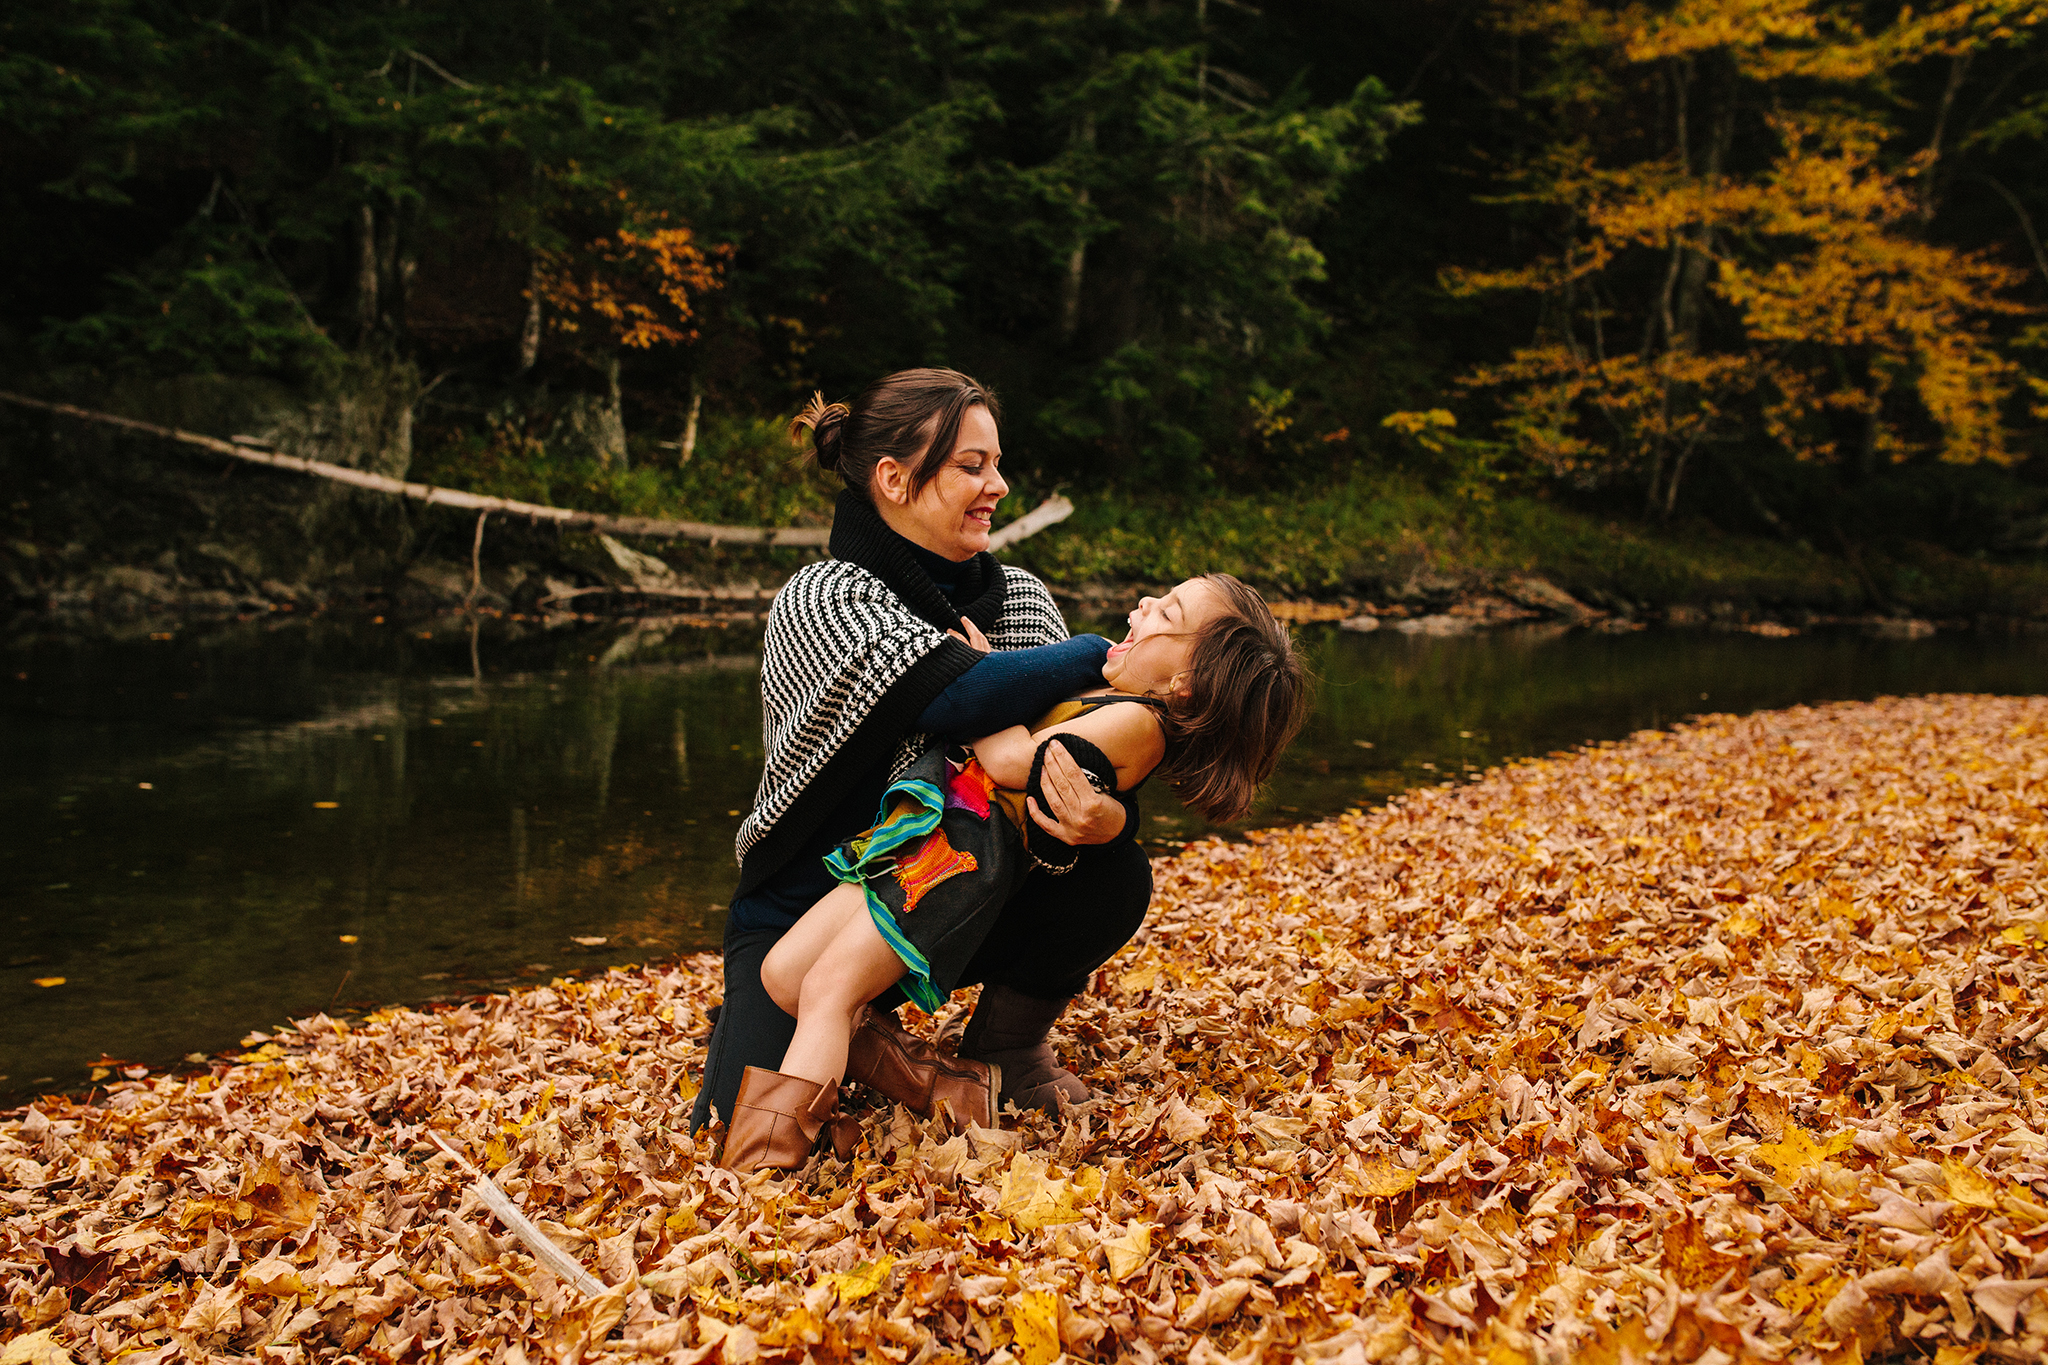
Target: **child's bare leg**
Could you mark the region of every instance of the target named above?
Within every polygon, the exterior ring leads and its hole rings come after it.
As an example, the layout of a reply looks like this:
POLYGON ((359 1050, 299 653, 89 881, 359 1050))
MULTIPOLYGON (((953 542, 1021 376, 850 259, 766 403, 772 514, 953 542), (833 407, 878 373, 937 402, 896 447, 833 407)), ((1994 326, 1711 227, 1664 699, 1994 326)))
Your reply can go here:
POLYGON ((784 1073, 835 1087, 844 1077, 854 1019, 861 1008, 903 976, 906 967, 875 926, 863 902, 860 915, 849 918, 804 974, 799 994, 796 1031, 779 1069, 784 1073))
POLYGON ((760 969, 764 989, 780 1008, 792 1016, 797 1016, 801 984, 806 974, 831 942, 854 917, 869 918, 862 887, 843 882, 812 906, 768 953, 760 969))

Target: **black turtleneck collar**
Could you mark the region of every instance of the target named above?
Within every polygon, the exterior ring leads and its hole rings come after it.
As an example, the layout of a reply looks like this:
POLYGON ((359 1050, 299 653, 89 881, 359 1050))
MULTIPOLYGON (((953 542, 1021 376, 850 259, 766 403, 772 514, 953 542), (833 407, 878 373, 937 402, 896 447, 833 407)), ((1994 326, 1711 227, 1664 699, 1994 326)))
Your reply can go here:
POLYGON ((867 498, 849 489, 839 494, 829 544, 831 556, 874 572, 920 617, 940 630, 955 630, 963 614, 985 631, 993 628, 1001 614, 1005 583, 1000 565, 985 551, 964 562, 953 562, 911 542, 889 527, 867 498))

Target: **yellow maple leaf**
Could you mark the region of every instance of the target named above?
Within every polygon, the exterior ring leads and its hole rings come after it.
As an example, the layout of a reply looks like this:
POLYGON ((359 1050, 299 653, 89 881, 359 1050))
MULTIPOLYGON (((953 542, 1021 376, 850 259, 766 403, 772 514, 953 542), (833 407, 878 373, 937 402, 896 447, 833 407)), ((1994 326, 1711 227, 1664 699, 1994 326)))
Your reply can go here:
POLYGON ((1663 1232, 1663 1263, 1665 1269, 1683 1289, 1696 1290, 1714 1283, 1730 1270, 1743 1264, 1745 1258, 1717 1251, 1709 1242, 1699 1221, 1691 1216, 1677 1220, 1663 1232))
POLYGON ((243 1286, 253 1292, 274 1297, 295 1296, 309 1292, 294 1264, 277 1257, 271 1257, 250 1266, 241 1273, 240 1280, 243 1286))
POLYGON ((51 1329, 43 1329, 14 1338, 0 1352, 0 1365, 71 1365, 71 1358, 64 1346, 57 1342, 51 1329))
POLYGON ((841 1303, 852 1303, 877 1293, 888 1281, 895 1262, 894 1257, 884 1256, 875 1262, 861 1261, 848 1272, 830 1273, 821 1277, 820 1282, 836 1288, 841 1303))
POLYGON ((1777 1300, 1783 1308, 1795 1314, 1818 1311, 1834 1298, 1845 1282, 1843 1276, 1835 1275, 1819 1281, 1784 1285, 1777 1293, 1777 1300))
POLYGON ((1118 983, 1119 989, 1127 993, 1136 994, 1153 989, 1159 984, 1161 973, 1160 964, 1155 960, 1146 960, 1137 964, 1123 974, 1118 983))
POLYGON ((972 1235, 978 1240, 985 1242, 1006 1241, 1013 1239, 1016 1231, 1006 1218, 986 1213, 976 1213, 971 1220, 972 1235))
POLYGON ((1015 1354, 1023 1365, 1048 1365, 1060 1356, 1062 1348, 1059 1333, 1059 1302, 1057 1294, 1034 1291, 1021 1294, 1008 1315, 1014 1336, 1015 1354))
POLYGON ((1407 1192, 1419 1182, 1419 1171, 1403 1167, 1384 1157, 1378 1157, 1364 1164, 1359 1171, 1361 1191, 1367 1198, 1388 1198, 1407 1192))
POLYGON ((1018 1228, 1028 1231, 1052 1225, 1078 1221, 1085 1216, 1079 1206, 1083 1200, 1083 1194, 1069 1180, 1049 1177, 1045 1163, 1020 1152, 1005 1172, 998 1199, 997 1212, 1010 1218, 1018 1228))
POLYGON ((1756 1149, 1756 1154, 1773 1168, 1779 1184, 1791 1187, 1804 1172, 1824 1166, 1828 1157, 1848 1150, 1853 1140, 1852 1135, 1846 1133, 1838 1134, 1823 1143, 1818 1143, 1797 1124, 1787 1122, 1783 1139, 1779 1142, 1763 1144, 1756 1149))
POLYGON ((1151 1225, 1132 1222, 1122 1236, 1105 1241, 1103 1245, 1112 1279, 1119 1282, 1131 1275, 1146 1262, 1150 1254, 1151 1225))
POLYGON ((1968 1165, 1961 1158, 1952 1156, 1942 1161, 1942 1169, 1947 1182, 1949 1197, 1957 1203, 1971 1207, 1990 1209, 1998 1206, 1999 1187, 1996 1183, 1968 1165))

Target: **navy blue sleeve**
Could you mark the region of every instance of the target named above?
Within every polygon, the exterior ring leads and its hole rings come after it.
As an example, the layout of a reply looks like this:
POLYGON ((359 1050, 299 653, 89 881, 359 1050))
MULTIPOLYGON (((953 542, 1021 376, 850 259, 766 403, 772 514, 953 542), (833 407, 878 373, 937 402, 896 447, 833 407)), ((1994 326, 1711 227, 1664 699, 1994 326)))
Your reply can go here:
POLYGON ((918 728, 954 740, 971 740, 1010 726, 1029 723, 1067 697, 1102 684, 1101 671, 1110 643, 1101 636, 1082 635, 1044 646, 988 653, 963 673, 926 707, 917 720, 918 728))

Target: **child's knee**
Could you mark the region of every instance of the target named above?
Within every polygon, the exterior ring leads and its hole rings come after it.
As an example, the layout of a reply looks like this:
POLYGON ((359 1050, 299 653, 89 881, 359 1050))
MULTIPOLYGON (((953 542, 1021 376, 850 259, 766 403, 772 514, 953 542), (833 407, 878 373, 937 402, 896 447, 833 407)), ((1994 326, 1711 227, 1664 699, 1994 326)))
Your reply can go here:
POLYGON ((834 1013, 850 1015, 866 1001, 860 998, 848 973, 828 955, 817 961, 803 977, 797 992, 800 1015, 834 1013))
POLYGON ((763 988, 776 1005, 787 1013, 795 1016, 799 1002, 801 978, 795 977, 779 943, 763 960, 759 975, 763 988))

